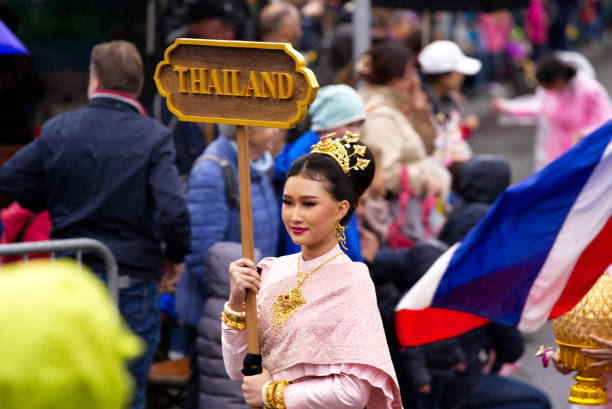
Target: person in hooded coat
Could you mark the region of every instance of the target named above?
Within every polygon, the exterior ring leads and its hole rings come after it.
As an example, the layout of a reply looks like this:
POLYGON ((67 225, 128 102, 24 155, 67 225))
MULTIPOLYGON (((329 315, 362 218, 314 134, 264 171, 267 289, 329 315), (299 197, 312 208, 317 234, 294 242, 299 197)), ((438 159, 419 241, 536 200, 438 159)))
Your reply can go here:
POLYGON ((417 243, 411 250, 394 250, 386 248, 380 250, 371 269, 376 288, 379 306, 402 393, 402 400, 405 408, 431 409, 524 408, 549 409, 551 404, 542 392, 527 384, 497 374, 502 364, 516 361, 524 352, 523 340, 519 330, 493 323, 472 330, 459 336, 415 347, 400 348, 395 332, 394 318, 397 301, 417 282, 448 246, 438 240, 428 240, 417 243))
MULTIPOLYGON (((219 311, 222 311, 230 290, 229 276, 227 271, 228 265, 242 254, 241 244, 237 242, 218 242, 209 248, 204 266, 206 273, 209 295, 204 305, 202 316, 197 327, 196 358, 198 362, 198 399, 200 408, 248 409, 244 401, 240 382, 229 379, 224 367, 221 342, 221 327, 219 319, 219 311)), ((255 253, 255 259, 261 259, 260 253, 256 248, 255 253)))
POLYGON ((465 362, 465 355, 462 350, 458 338, 447 339, 417 347, 401 348, 396 335, 395 324, 395 307, 401 298, 419 279, 437 258, 448 249, 447 245, 435 239, 420 241, 411 249, 393 249, 386 247, 380 249, 370 269, 376 289, 378 304, 390 349, 391 355, 401 387, 403 405, 407 408, 426 408, 433 405, 433 395, 431 395, 431 385, 434 379, 450 379, 455 371, 462 368, 461 363, 465 362))
MULTIPOLYGON (((443 382, 441 395, 438 402, 441 409, 448 408, 474 409, 479 408, 550 408, 550 402, 545 394, 532 386, 497 374, 503 363, 511 363, 519 359, 525 350, 522 336, 518 329, 491 323, 458 336, 465 358, 465 369, 457 372, 455 376, 443 382)), ((451 246, 462 240, 469 232, 485 215, 500 194, 508 187, 511 177, 510 167, 505 159, 491 155, 476 155, 464 164, 460 170, 458 183, 459 195, 456 204, 439 236, 440 240, 451 246)), ((432 389, 433 394, 439 393, 440 385, 433 384, 432 389)))
POLYGON ((458 197, 453 209, 449 215, 445 224, 439 234, 438 239, 451 246, 461 240, 485 215, 498 196, 509 186, 511 178, 510 166, 506 160, 500 157, 491 155, 476 155, 462 165, 457 183, 458 189, 458 197))

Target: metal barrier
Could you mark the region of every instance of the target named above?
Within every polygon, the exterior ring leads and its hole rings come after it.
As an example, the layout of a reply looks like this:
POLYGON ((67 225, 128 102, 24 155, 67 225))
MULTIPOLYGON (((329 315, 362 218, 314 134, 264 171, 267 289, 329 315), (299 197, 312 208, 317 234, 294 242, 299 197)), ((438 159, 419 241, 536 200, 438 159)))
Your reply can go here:
POLYGON ((97 240, 86 238, 77 238, 73 239, 66 239, 46 241, 17 243, 0 245, 0 256, 17 255, 22 255, 24 264, 28 262, 28 255, 36 253, 51 253, 51 264, 56 258, 56 252, 67 251, 76 253, 76 261, 80 266, 82 263, 82 254, 83 250, 87 250, 95 252, 102 258, 105 265, 108 290, 114 302, 118 305, 119 297, 119 284, 118 269, 116 261, 113 255, 107 246, 101 242, 97 240))

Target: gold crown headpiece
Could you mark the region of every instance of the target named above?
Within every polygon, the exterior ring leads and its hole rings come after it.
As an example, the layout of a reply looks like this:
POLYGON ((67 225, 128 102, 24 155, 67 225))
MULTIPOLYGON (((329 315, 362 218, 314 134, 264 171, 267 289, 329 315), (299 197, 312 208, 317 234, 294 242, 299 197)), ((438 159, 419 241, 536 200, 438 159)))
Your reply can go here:
POLYGON ((341 167, 345 174, 349 174, 350 170, 364 170, 371 161, 364 158, 367 146, 355 144, 359 141, 359 134, 347 131, 343 137, 339 138, 335 138, 335 132, 321 137, 317 144, 311 146, 311 153, 320 153, 328 155, 335 159, 341 167), (358 156, 355 165, 350 166, 350 158, 355 155, 358 156), (347 149, 353 147, 353 153, 349 154, 347 149))

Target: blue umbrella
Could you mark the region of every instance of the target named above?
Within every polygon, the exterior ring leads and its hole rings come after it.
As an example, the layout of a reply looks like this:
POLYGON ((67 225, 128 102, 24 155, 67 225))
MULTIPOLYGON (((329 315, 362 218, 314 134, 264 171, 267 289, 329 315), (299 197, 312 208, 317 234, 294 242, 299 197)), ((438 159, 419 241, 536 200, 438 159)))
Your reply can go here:
POLYGON ((27 49, 9 28, 0 19, 0 55, 9 55, 13 54, 24 55, 30 55, 30 53, 27 49))

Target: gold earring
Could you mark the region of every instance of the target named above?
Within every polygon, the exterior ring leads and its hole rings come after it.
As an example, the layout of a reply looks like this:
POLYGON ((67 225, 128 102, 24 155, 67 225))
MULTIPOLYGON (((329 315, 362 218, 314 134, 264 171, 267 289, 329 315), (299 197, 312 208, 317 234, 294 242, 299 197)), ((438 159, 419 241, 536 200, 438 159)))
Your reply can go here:
POLYGON ((335 231, 336 238, 342 248, 346 251, 348 250, 346 246, 346 242, 345 227, 341 225, 339 221, 338 221, 336 226, 335 231))

